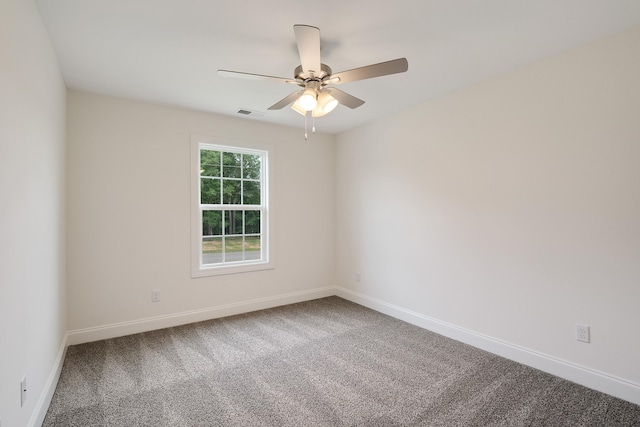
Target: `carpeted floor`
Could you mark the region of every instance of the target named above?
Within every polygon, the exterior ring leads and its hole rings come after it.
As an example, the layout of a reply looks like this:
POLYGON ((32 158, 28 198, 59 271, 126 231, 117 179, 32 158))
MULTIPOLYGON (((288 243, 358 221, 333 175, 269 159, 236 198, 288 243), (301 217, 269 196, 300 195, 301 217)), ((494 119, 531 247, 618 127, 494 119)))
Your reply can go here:
POLYGON ((252 313, 69 347, 58 385, 43 426, 435 426, 640 426, 640 406, 594 391, 427 331, 336 297, 331 297, 252 313))

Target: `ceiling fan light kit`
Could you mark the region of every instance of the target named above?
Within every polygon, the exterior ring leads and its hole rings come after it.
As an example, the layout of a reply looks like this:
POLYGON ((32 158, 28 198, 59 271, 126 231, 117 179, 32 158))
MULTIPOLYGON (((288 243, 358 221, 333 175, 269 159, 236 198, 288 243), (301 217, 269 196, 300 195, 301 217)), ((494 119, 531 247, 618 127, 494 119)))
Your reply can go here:
POLYGON ((305 117, 305 139, 307 138, 306 127, 306 118, 309 113, 313 118, 325 116, 333 110, 339 103, 353 109, 363 105, 364 101, 336 88, 326 86, 331 84, 336 85, 376 77, 405 72, 409 69, 406 57, 332 74, 330 67, 320 62, 320 30, 316 27, 305 25, 293 25, 301 64, 294 69, 294 79, 225 70, 218 70, 218 74, 222 76, 258 80, 267 80, 297 85, 304 88, 289 95, 270 107, 269 110, 279 110, 290 104, 293 110, 305 117))
POLYGON ((318 91, 316 99, 316 106, 310 110, 303 107, 303 96, 299 97, 291 106, 291 109, 304 116, 310 111, 312 118, 317 118, 322 117, 329 113, 338 106, 338 100, 331 96, 329 89, 325 89, 318 91))

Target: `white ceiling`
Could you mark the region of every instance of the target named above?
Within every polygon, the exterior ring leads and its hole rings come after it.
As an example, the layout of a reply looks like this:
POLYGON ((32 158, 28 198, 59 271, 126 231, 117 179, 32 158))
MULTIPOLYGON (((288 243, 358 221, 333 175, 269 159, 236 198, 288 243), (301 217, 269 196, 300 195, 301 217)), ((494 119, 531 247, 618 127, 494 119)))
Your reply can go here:
POLYGON ((303 127, 303 117, 291 110, 267 111, 268 107, 295 90, 295 85, 227 78, 216 75, 217 68, 283 77, 293 77, 293 70, 299 63, 293 30, 293 24, 309 24, 321 29, 322 60, 336 72, 402 57, 408 58, 409 72, 341 85, 341 89, 367 102, 355 110, 341 106, 315 123, 320 132, 338 133, 391 113, 459 89, 588 42, 640 25, 640 0, 399 0, 389 1, 353 0, 311 2, 298 0, 244 1, 198 0, 36 0, 59 60, 66 83, 69 88, 194 109, 297 127, 303 127), (248 109, 265 115, 248 117, 237 114, 237 109, 248 109))

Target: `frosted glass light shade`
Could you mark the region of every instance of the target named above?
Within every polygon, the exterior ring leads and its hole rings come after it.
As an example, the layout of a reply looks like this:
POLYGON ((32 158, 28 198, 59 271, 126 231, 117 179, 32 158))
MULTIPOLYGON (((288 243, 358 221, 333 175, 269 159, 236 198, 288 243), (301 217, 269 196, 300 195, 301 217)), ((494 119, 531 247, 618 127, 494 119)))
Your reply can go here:
POLYGON ((312 88, 306 88, 302 96, 299 98, 300 106, 307 111, 311 111, 316 107, 317 103, 317 96, 316 91, 312 88))
POLYGON ((312 111, 313 117, 321 117, 327 114, 333 110, 338 105, 338 101, 334 98, 326 91, 321 91, 318 96, 318 100, 316 108, 312 111))
POLYGON ((300 98, 299 98, 292 104, 291 108, 298 113, 304 116, 305 116, 307 112, 300 104, 300 98))

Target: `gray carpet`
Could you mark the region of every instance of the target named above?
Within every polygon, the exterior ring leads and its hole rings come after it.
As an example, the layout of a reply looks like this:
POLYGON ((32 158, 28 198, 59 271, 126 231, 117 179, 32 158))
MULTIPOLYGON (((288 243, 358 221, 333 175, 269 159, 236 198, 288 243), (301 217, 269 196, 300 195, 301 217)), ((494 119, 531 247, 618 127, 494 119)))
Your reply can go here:
POLYGON ((43 426, 447 426, 640 426, 640 406, 583 387, 449 339, 336 297, 331 297, 252 313, 69 347, 59 382, 43 426))

